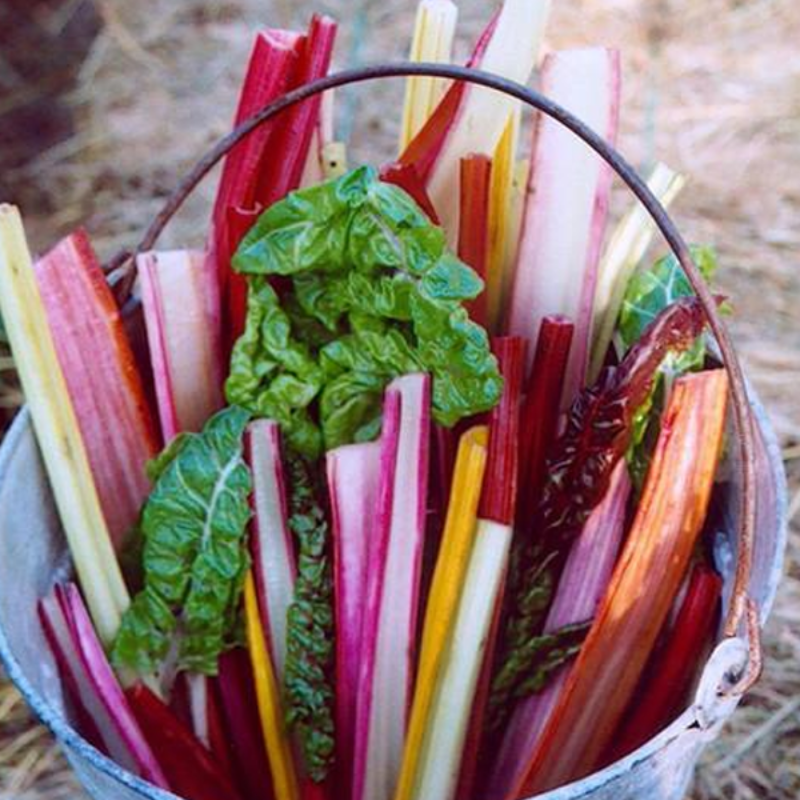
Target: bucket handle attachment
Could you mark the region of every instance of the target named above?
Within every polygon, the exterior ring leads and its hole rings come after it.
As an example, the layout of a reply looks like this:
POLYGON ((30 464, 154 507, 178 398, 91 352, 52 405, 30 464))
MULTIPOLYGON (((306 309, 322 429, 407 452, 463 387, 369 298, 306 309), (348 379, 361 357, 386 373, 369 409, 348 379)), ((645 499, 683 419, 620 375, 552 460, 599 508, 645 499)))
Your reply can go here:
POLYGON ((117 296, 125 299, 130 293, 135 275, 135 255, 152 249, 163 230, 203 178, 235 146, 257 128, 285 110, 331 89, 378 79, 422 76, 461 81, 495 90, 513 98, 559 122, 581 139, 603 159, 641 202, 680 263, 705 312, 729 377, 741 477, 737 564, 731 601, 724 625, 724 638, 731 639, 741 631, 747 636, 748 662, 734 684, 721 690, 724 697, 738 697, 751 688, 760 676, 763 662, 757 604, 748 594, 752 567, 756 512, 756 457, 754 425, 742 369, 729 332, 717 310, 716 304, 693 259, 689 248, 669 214, 631 164, 611 145, 586 124, 566 109, 535 90, 495 74, 463 66, 433 63, 398 62, 372 65, 340 71, 291 90, 261 109, 220 140, 194 165, 171 193, 134 250, 120 252, 106 267, 117 296))

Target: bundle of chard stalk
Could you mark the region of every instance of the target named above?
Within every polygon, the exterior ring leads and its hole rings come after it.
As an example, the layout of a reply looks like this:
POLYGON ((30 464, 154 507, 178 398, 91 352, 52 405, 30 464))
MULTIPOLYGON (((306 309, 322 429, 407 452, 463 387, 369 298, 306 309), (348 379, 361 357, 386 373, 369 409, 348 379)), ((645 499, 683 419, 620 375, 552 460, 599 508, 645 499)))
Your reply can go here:
MULTIPOLYGON (((399 158, 384 167, 347 169, 345 144, 334 140, 332 96, 306 101, 259 128, 231 151, 223 167, 206 250, 140 253, 133 298, 121 313, 85 233, 77 231, 33 263, 15 208, 0 210, 0 300, 77 577, 41 599, 39 614, 74 719, 87 739, 133 773, 190 800, 515 800, 582 777, 633 751, 684 709, 719 614, 721 582, 709 558, 709 512, 725 424, 727 382, 708 346, 705 315, 673 256, 642 264, 655 231, 640 208, 632 208, 604 243, 611 174, 596 155, 555 121, 538 117, 529 156, 522 154, 519 101, 470 85, 416 76, 407 81, 399 158)), ((505 0, 478 41, 468 64, 525 83, 535 70, 539 88, 613 142, 619 121, 619 54, 602 48, 539 53, 549 5, 545 0, 505 0)), ((235 122, 329 70, 337 24, 316 16, 306 33, 267 29, 257 33, 235 122)), ((412 60, 449 61, 457 12, 451 0, 422 0, 411 47, 412 60)), ((649 180, 654 193, 668 204, 683 181, 662 164, 649 180)), ((715 269, 714 251, 699 246, 693 253, 707 280, 715 269)))

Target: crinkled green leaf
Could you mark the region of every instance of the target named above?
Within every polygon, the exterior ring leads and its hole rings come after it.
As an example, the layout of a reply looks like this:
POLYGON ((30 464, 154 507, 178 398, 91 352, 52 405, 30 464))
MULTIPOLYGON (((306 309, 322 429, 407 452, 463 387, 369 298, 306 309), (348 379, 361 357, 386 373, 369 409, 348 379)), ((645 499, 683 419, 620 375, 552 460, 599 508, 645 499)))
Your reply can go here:
POLYGON ((244 534, 250 515, 251 476, 243 457, 243 434, 251 413, 241 408, 232 406, 211 417, 200 434, 185 434, 173 442, 155 462, 151 473, 157 480, 142 513, 144 587, 125 614, 113 650, 114 663, 145 673, 173 674, 181 669, 215 675, 220 653, 240 638, 238 619, 243 579, 249 564, 244 534))
MULTIPOLYGON (((651 268, 637 272, 629 282, 623 302, 618 323, 619 340, 623 353, 638 340, 645 329, 658 315, 665 308, 679 298, 692 296, 694 292, 681 266, 674 254, 670 254, 660 259, 651 268)), ((705 350, 701 338, 695 347, 683 353, 674 355, 667 360, 662 368, 665 372, 670 371, 679 374, 701 365, 705 355, 705 350)), ((691 251, 694 260, 707 283, 712 280, 718 266, 716 251, 710 246, 692 246, 691 251)))
POLYGON ((293 335, 292 324, 288 315, 281 306, 276 293, 263 277, 251 277, 249 284, 247 327, 237 342, 232 355, 229 376, 226 383, 226 392, 229 402, 248 408, 256 416, 274 419, 280 423, 288 444, 298 451, 313 456, 321 451, 321 432, 311 417, 309 407, 323 387, 323 374, 310 348, 293 335))
POLYGON ((484 329, 471 322, 462 303, 477 296, 484 287, 476 273, 447 251, 444 234, 403 190, 380 181, 374 169, 363 167, 333 181, 293 193, 266 211, 243 241, 233 260, 234 268, 248 276, 250 288, 245 332, 235 345, 226 392, 229 401, 279 421, 290 446, 307 457, 316 458, 323 449, 362 439, 379 430, 381 392, 395 376, 423 370, 432 376, 433 417, 441 424, 453 426, 459 419, 493 408, 499 398, 503 384, 484 329), (277 294, 267 282, 268 276, 289 276, 277 294))

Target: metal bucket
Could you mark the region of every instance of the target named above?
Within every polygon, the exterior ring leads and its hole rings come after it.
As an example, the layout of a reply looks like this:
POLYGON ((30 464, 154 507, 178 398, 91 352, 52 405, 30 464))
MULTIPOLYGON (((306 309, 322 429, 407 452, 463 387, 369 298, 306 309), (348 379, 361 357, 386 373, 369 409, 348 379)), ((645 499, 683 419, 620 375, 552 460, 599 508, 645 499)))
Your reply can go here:
MULTIPOLYGON (((36 612, 36 600, 70 572, 70 560, 27 411, 22 410, 0 449, 0 655, 9 675, 36 714, 52 730, 84 787, 92 796, 104 800, 157 800, 175 796, 156 788, 124 770, 84 740, 72 725, 54 662, 45 641, 36 612)), ((747 662, 748 645, 738 638, 725 639, 716 649, 703 672, 694 704, 658 736, 621 761, 580 781, 540 796, 549 800, 588 798, 603 800, 678 800, 683 797, 695 764, 705 744, 718 735, 720 727, 736 708, 738 698, 720 699, 720 688, 740 674, 747 662)), ((760 405, 754 399, 754 412, 758 421, 757 532, 750 591, 765 618, 772 603, 780 576, 786 533, 786 503, 784 477, 780 451, 760 405)), ((718 563, 730 590, 734 575, 735 543, 732 513, 721 527, 717 545, 718 563)), ((729 510, 735 509, 736 486, 731 484, 729 510)))
MULTIPOLYGON (((728 336, 683 241, 668 215, 623 158, 577 119, 536 92, 487 73, 446 65, 398 64, 341 72, 287 94, 248 120, 204 157, 182 182, 148 230, 137 250, 149 250, 168 221, 201 179, 239 141, 276 114, 327 89, 374 78, 421 74, 477 83, 511 95, 561 121, 600 154, 643 202, 679 259, 705 307, 732 379, 733 419, 725 483, 715 544, 716 564, 725 581, 725 621, 721 640, 703 669, 693 704, 665 730, 626 758, 579 781, 536 797, 552 800, 679 800, 683 797, 702 749, 716 735, 760 670, 759 630, 771 607, 781 574, 787 523, 785 479, 780 451, 765 415, 752 390, 746 389, 728 336), (739 636, 743 620, 749 620, 746 639, 739 636)), ((92 796, 106 800, 164 800, 175 797, 130 774, 86 742, 74 728, 55 666, 36 614, 36 601, 71 572, 70 560, 27 410, 22 410, 0 448, 0 657, 9 675, 36 714, 55 735, 83 786, 92 796)), ((131 279, 128 254, 123 254, 111 279, 121 300, 128 295, 131 279)))

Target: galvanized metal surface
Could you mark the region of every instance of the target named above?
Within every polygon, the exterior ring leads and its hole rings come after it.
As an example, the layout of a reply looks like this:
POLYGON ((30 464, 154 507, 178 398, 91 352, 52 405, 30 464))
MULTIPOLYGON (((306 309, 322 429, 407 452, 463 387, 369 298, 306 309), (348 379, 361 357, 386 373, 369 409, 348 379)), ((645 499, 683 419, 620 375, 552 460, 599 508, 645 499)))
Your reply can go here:
MULTIPOLYGON (((58 580, 69 574, 70 561, 27 411, 22 410, 0 449, 0 655, 11 680, 16 684, 33 710, 55 735, 84 786, 92 796, 108 800, 164 800, 175 796, 157 789, 125 771, 85 741, 72 726, 53 661, 47 647, 36 615, 36 601, 58 580)), ((718 688, 735 681, 747 660, 747 646, 738 639, 726 639, 716 650, 705 671, 694 705, 683 713, 670 727, 630 756, 590 777, 540 796, 549 800, 678 800, 683 797, 696 761, 705 744, 716 736, 722 723, 736 709, 737 699, 720 699, 718 688)), ((758 525, 750 590, 766 618, 780 578, 786 533, 786 498, 781 455, 762 409, 756 402, 758 457, 758 525)), ((730 514, 720 532, 718 550, 729 564, 721 566, 729 586, 734 575, 733 548, 735 521, 730 514)))

